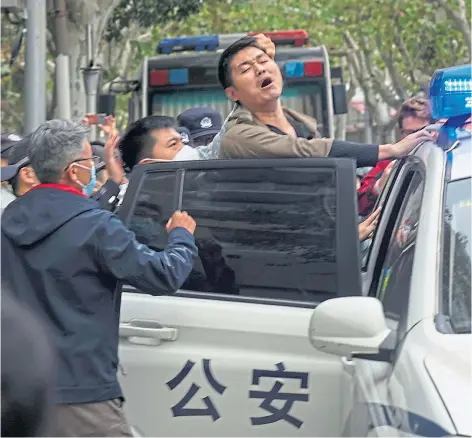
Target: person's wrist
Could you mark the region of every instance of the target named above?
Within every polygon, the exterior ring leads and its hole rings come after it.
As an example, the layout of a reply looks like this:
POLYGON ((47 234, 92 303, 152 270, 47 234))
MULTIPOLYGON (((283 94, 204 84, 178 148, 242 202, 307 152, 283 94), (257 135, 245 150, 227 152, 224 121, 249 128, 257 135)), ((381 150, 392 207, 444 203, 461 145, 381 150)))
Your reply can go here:
POLYGON ((121 185, 123 178, 120 178, 115 176, 111 176, 111 179, 115 184, 120 185, 121 185))
POLYGON ((112 180, 114 182, 119 185, 121 185, 123 182, 125 175, 122 171, 118 172, 119 171, 111 172, 109 170, 110 177, 112 180))
POLYGON ((396 158, 396 151, 394 145, 390 144, 385 144, 383 145, 379 145, 379 148, 378 161, 382 161, 386 159, 392 158, 396 158))

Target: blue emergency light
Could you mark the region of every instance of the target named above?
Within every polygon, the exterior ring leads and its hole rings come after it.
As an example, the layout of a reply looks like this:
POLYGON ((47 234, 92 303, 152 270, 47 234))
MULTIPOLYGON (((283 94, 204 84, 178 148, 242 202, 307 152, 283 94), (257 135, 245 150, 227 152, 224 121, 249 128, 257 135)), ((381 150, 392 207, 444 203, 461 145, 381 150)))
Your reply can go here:
POLYGON ((472 70, 471 65, 465 65, 438 70, 433 75, 430 86, 430 102, 433 119, 438 120, 447 119, 440 132, 438 144, 444 148, 448 148, 457 138, 456 130, 465 123, 465 121, 471 117, 472 107, 472 70))
POLYGON ((430 87, 430 96, 432 115, 435 120, 446 119, 467 115, 470 117, 472 109, 472 70, 471 65, 464 65, 445 69, 437 70, 433 75, 430 87))
POLYGON ((213 51, 217 49, 219 45, 219 39, 217 35, 212 35, 210 36, 182 37, 165 39, 159 42, 158 47, 158 53, 169 54, 176 51, 204 51, 206 50, 213 51))
MULTIPOLYGON (((157 53, 162 54, 169 54, 174 52, 191 51, 214 51, 218 49, 224 49, 234 42, 245 36, 253 36, 257 33, 239 33, 235 34, 209 35, 169 38, 162 40, 158 43, 157 49, 157 53)), ((289 44, 295 47, 301 47, 309 41, 309 34, 304 30, 291 30, 287 31, 263 32, 266 36, 270 37, 275 44, 289 44)))

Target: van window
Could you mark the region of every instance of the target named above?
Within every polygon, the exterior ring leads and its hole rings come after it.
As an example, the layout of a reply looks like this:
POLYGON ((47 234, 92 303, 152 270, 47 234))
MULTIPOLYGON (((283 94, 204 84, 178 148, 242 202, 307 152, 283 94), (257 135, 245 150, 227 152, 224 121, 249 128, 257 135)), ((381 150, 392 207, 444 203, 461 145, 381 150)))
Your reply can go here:
POLYGON ((418 171, 414 173, 402 203, 390 240, 382 270, 377 296, 383 303, 384 311, 391 329, 397 330, 401 317, 405 317, 410 293, 410 286, 415 252, 417 233, 424 189, 424 180, 422 174, 418 171))
POLYGON ((174 169, 170 171, 161 168, 166 164, 150 165, 136 170, 120 215, 141 242, 158 251, 163 250, 168 241, 165 225, 176 209, 186 211, 195 218, 197 225, 195 236, 199 254, 192 272, 179 293, 202 298, 234 300, 311 307, 327 299, 342 295, 357 295, 361 293, 358 242, 355 212, 354 166, 347 160, 330 160, 304 159, 291 161, 282 167, 270 166, 267 159, 258 167, 254 161, 242 160, 245 164, 219 162, 187 163, 169 163, 174 169), (337 185, 344 188, 337 193, 337 185))
POLYGON ((455 333, 471 333, 471 247, 472 243, 471 222, 472 203, 471 198, 471 179, 467 178, 450 182, 446 185, 446 200, 443 235, 443 261, 442 272, 443 286, 442 293, 443 311, 449 318, 452 327, 455 333))
POLYGON ((319 302, 336 295, 336 198, 334 169, 325 169, 315 172, 311 169, 300 168, 287 170, 265 168, 199 171, 190 170, 186 172, 182 202, 182 208, 194 217, 197 222, 196 238, 199 249, 199 261, 194 268, 206 282, 197 284, 190 281, 184 286, 191 290, 272 299, 319 302))
POLYGON ((149 172, 145 176, 141 186, 137 193, 135 205, 132 216, 128 224, 129 229, 135 233, 138 241, 150 247, 155 250, 163 250, 167 244, 167 233, 165 227, 174 210, 174 194, 176 182, 176 172, 149 172))
MULTIPOLYGON (((157 92, 152 97, 152 114, 163 114, 169 116, 176 117, 184 111, 193 107, 209 107, 219 112, 223 119, 227 117, 234 105, 232 101, 228 99, 223 89, 219 87, 218 88, 196 89, 184 89, 174 90, 167 92, 157 92)), ((322 84, 308 84, 304 85, 288 84, 284 88, 282 98, 282 105, 289 108, 311 116, 317 119, 319 132, 323 132, 322 94, 321 91, 322 84)))

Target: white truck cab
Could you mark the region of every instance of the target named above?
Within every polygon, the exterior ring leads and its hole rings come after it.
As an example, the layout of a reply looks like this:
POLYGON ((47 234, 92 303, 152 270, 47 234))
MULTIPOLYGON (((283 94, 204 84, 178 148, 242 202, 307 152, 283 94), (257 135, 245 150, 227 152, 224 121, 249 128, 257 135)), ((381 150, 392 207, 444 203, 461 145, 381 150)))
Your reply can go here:
POLYGON ((127 417, 139 436, 448 436, 472 434, 471 421, 466 411, 472 404, 470 389, 471 189, 471 134, 454 125, 459 111, 463 117, 470 91, 450 91, 446 81, 462 73, 470 85, 470 68, 440 72, 435 77, 440 103, 435 115, 448 120, 437 143, 423 144, 396 165, 379 200, 383 212, 362 266, 358 239, 354 162, 347 159, 320 159, 216 160, 146 164, 135 168, 119 215, 140 241, 157 250, 166 245, 165 224, 175 209, 187 210, 197 221, 196 239, 200 258, 185 285, 173 296, 151 296, 122 284, 120 336, 120 361, 124 370, 121 381, 126 399, 127 417))

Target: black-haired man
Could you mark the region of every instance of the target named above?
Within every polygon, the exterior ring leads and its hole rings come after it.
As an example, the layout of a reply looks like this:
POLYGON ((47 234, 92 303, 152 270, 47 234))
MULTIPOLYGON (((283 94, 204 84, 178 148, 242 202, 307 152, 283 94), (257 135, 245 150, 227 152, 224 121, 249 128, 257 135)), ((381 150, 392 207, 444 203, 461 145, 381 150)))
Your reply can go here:
POLYGON ((122 158, 125 165, 131 170, 135 165, 155 160, 169 161, 174 160, 179 160, 181 155, 184 155, 188 148, 194 153, 195 157, 190 157, 188 153, 184 159, 198 159, 198 153, 189 146, 185 146, 182 140, 181 134, 177 131, 178 127, 176 120, 171 117, 163 116, 149 116, 138 120, 132 124, 120 141, 120 146, 122 158))
MULTIPOLYGON (((221 141, 226 131, 225 121, 220 130, 209 144, 193 148, 189 145, 183 144, 177 121, 170 117, 154 115, 138 120, 131 125, 120 141, 120 148, 123 161, 129 171, 137 164, 152 160, 170 160, 181 161, 207 159, 214 159, 218 158, 221 141)), ((271 57, 275 57, 275 46, 271 39, 262 34, 254 36, 254 41, 271 57)), ((213 134, 213 130, 207 130, 208 134, 213 134)), ((203 126, 209 126, 206 120, 203 126)))
POLYGON ((224 51, 220 58, 218 70, 219 79, 228 97, 239 105, 228 121, 226 133, 221 142, 219 158, 259 158, 282 157, 347 157, 356 159, 359 167, 375 166, 378 160, 405 156, 419 143, 432 138, 431 134, 423 130, 407 137, 395 145, 368 145, 322 138, 318 132, 316 119, 282 107, 280 99, 283 88, 283 79, 278 65, 259 45, 254 37, 244 37, 233 44, 224 51))

